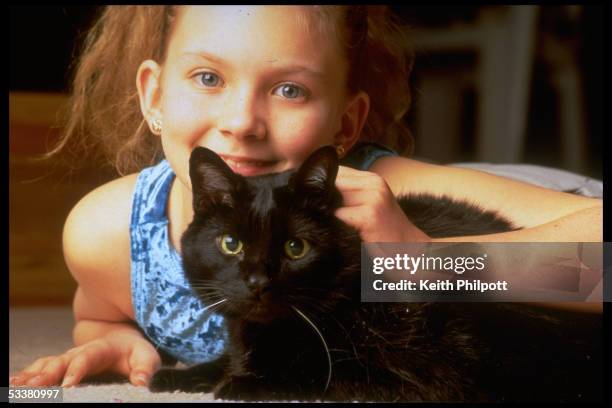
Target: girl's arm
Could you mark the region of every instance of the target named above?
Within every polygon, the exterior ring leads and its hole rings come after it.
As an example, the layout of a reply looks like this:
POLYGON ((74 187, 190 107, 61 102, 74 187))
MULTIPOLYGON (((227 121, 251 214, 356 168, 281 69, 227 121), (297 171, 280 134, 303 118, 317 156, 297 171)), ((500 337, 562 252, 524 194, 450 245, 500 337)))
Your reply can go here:
POLYGON ((602 242, 603 234, 602 208, 601 203, 593 207, 582 209, 541 225, 538 225, 528 228, 510 232, 482 235, 431 239, 432 242, 602 242))
POLYGON ((75 347, 61 356, 65 361, 65 369, 50 374, 57 377, 63 377, 63 386, 69 386, 77 384, 85 377, 104 372, 115 372, 129 378, 130 382, 135 385, 146 385, 153 374, 161 366, 161 359, 155 348, 143 335, 137 328, 135 323, 116 309, 116 307, 94 296, 87 296, 79 286, 75 295, 74 306, 74 311, 76 323, 73 333, 75 347))
POLYGON ((130 175, 110 182, 91 192, 74 207, 65 224, 63 238, 64 256, 69 269, 79 285, 73 303, 73 307, 76 324, 73 335, 75 345, 82 347, 83 363, 74 362, 68 367, 65 380, 70 384, 76 384, 85 374, 91 375, 106 365, 106 370, 126 375, 134 385, 145 385, 162 362, 154 346, 146 340, 135 324, 131 293, 130 223, 133 191, 137 175, 130 175))
MULTIPOLYGON (((336 211, 336 216, 359 230, 363 240, 367 242, 430 242, 434 241, 493 242, 602 242, 602 200, 583 197, 551 190, 473 170, 427 164, 408 159, 395 157, 385 157, 376 161, 368 173, 340 166, 336 183, 343 196, 344 206, 336 211), (496 211, 522 230, 486 235, 432 239, 409 221, 393 197, 409 193, 427 193, 437 195, 444 195, 476 204, 484 209, 496 211)), ((601 302, 578 303, 574 302, 540 303, 544 306, 602 313, 601 302)))
POLYGON ((523 229, 505 233, 445 239, 441 241, 520 242, 602 242, 602 200, 560 192, 474 170, 429 164, 409 159, 396 157, 384 157, 375 162, 371 169, 385 180, 394 195, 423 192, 448 196, 473 203, 485 209, 495 211, 523 229))
POLYGON ((86 195, 70 213, 64 227, 63 238, 64 257, 69 270, 78 284, 73 304, 75 323, 73 334, 75 346, 61 355, 42 357, 23 370, 10 381, 14 385, 47 386, 61 383, 65 386, 75 385, 86 377, 104 372, 114 372, 129 378, 133 385, 144 385, 161 364, 161 359, 155 348, 142 334, 135 325, 131 301, 129 225, 133 188, 137 176, 133 175, 115 180, 100 187, 86 195))

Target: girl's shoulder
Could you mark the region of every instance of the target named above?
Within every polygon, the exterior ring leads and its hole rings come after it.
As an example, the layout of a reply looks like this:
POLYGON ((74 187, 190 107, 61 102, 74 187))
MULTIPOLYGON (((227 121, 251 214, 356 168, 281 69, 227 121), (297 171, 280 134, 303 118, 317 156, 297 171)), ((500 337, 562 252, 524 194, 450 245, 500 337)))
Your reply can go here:
POLYGON ((121 225, 129 225, 129 220, 131 212, 132 198, 138 174, 131 174, 110 181, 94 189, 78 201, 71 211, 68 217, 66 226, 75 228, 83 234, 93 234, 92 229, 99 233, 112 233, 123 231, 121 225), (86 227, 81 230, 81 226, 86 227))
POLYGON ((132 174, 111 181, 98 187, 86 195, 73 207, 66 220, 63 232, 63 246, 65 259, 70 271, 81 288, 87 291, 87 287, 113 303, 127 315, 131 314, 130 275, 130 240, 129 229, 133 194, 138 174, 132 174))

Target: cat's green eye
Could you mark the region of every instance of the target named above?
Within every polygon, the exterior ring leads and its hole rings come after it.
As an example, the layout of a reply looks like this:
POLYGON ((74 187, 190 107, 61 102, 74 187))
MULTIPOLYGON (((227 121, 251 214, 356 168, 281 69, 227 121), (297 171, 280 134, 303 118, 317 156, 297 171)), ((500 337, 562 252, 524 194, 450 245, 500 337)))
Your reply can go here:
POLYGON ((307 254, 310 249, 310 245, 306 240, 299 238, 293 238, 286 241, 284 247, 285 252, 289 258, 293 260, 301 258, 307 254))
POLYGON ((242 250, 243 246, 242 242, 229 234, 225 234, 218 238, 219 247, 222 253, 229 255, 235 255, 239 254, 242 250))

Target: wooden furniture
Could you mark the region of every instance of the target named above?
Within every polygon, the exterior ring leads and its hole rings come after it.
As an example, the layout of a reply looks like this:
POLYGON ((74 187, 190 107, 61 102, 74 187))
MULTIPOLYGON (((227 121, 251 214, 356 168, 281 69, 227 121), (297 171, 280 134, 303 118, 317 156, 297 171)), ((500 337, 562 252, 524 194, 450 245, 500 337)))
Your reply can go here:
POLYGON ((9 98, 9 306, 42 305, 70 305, 76 288, 76 283, 67 269, 63 260, 61 235, 64 222, 70 210, 79 199, 104 181, 94 169, 84 169, 71 175, 55 160, 43 161, 35 160, 56 141, 59 133, 58 120, 58 110, 66 100, 66 95, 35 93, 10 93, 9 98))

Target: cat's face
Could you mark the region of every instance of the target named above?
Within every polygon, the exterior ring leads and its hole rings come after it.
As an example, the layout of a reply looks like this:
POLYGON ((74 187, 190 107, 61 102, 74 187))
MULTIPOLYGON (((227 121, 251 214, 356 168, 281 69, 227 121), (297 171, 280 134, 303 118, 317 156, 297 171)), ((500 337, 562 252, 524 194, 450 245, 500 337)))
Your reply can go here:
POLYGON ((359 262, 359 234, 334 217, 334 210, 341 205, 341 197, 334 184, 338 168, 338 160, 334 149, 328 146, 318 150, 309 157, 299 169, 280 173, 247 178, 237 175, 211 150, 199 147, 193 151, 190 160, 190 174, 193 190, 195 216, 182 238, 183 262, 186 276, 204 303, 210 305, 224 300, 218 311, 226 316, 265 323, 293 313, 292 307, 314 311, 330 311, 347 289, 347 281, 356 278, 355 262, 359 262))

